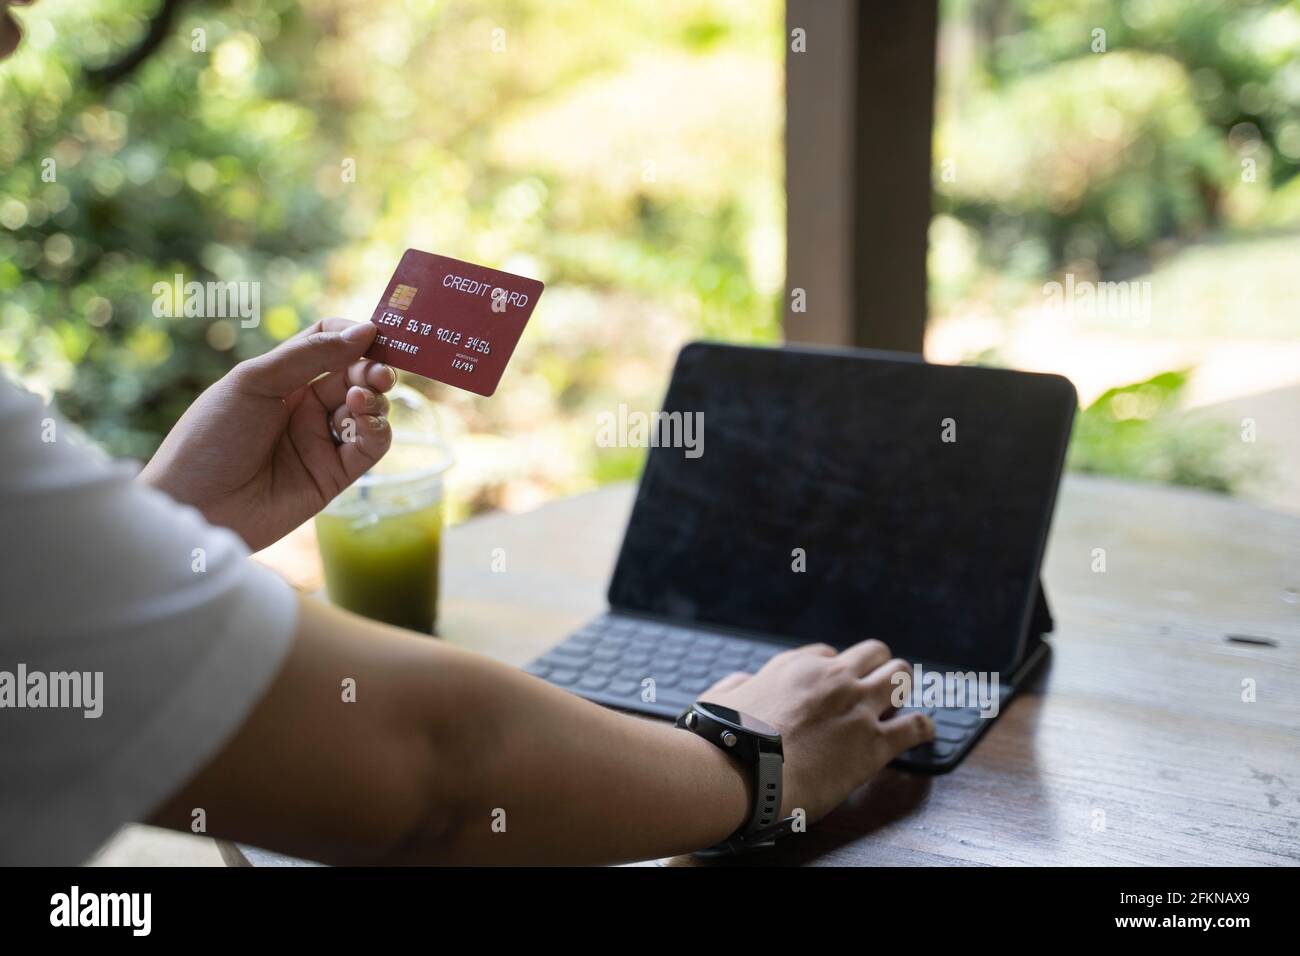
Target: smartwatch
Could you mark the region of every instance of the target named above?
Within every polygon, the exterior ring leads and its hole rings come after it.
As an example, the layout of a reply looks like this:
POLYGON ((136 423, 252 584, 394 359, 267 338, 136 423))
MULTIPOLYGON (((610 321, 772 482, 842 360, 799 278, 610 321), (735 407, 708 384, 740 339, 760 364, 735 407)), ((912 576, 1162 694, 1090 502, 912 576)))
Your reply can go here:
POLYGON ((727 706, 698 700, 679 715, 675 725, 705 739, 750 769, 754 780, 754 802, 748 818, 730 838, 701 853, 708 855, 737 852, 743 849, 771 845, 779 837, 790 831, 794 816, 779 820, 782 796, 783 750, 779 731, 766 722, 727 706))

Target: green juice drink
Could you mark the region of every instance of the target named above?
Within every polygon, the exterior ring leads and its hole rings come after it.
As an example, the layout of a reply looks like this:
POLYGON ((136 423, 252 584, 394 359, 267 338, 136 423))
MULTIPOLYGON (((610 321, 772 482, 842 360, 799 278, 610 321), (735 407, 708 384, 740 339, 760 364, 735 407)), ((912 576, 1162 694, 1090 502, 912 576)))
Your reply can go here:
POLYGON ((423 633, 432 633, 437 617, 440 540, 442 524, 441 499, 422 508, 370 518, 324 513, 316 518, 316 529, 329 597, 334 604, 367 617, 423 633))
POLYGON ((400 385, 389 394, 395 442, 385 458, 316 517, 316 530, 329 598, 333 604, 370 618, 424 633, 433 633, 437 619, 444 473, 451 460, 437 434, 436 420, 426 400, 413 390, 400 385))

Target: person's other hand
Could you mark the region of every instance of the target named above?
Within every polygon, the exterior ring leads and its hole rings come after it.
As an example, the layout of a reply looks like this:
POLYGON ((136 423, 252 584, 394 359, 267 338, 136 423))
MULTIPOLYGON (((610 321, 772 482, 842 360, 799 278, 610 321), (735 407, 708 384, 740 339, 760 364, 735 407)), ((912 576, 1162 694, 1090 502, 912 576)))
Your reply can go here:
POLYGON ((27 6, 34 0, 0 0, 0 60, 8 56, 15 50, 22 38, 22 32, 18 24, 10 14, 8 8, 12 6, 27 6))
POLYGON ((910 663, 891 658, 887 645, 871 639, 839 652, 827 644, 808 645, 776 655, 754 675, 738 673, 727 676, 700 695, 699 700, 729 706, 770 723, 781 732, 784 754, 782 816, 802 807, 810 823, 822 817, 891 760, 909 748, 934 738, 933 722, 923 714, 894 715, 891 696, 895 688, 894 674, 912 672, 910 663))
POLYGON ((181 502, 197 507, 210 522, 236 530, 253 551, 269 545, 317 513, 385 454, 391 443, 386 393, 396 382, 394 369, 362 358, 378 330, 371 322, 355 323, 342 319, 325 319, 259 357, 241 363, 202 394, 178 421, 142 473, 140 479, 181 502))

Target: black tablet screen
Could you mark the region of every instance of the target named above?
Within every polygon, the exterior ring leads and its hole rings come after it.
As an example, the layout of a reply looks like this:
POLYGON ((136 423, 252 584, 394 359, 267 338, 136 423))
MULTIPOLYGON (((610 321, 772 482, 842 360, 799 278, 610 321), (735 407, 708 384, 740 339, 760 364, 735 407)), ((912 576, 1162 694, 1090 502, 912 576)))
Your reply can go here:
POLYGON ((840 647, 868 637, 881 637, 900 656, 986 670, 1009 669, 1023 638, 1076 401, 1069 382, 1059 377, 985 368, 937 366, 873 353, 751 348, 700 343, 682 350, 663 411, 701 417, 699 437, 663 419, 658 439, 702 437, 698 448, 652 447, 610 589, 612 607, 840 647))

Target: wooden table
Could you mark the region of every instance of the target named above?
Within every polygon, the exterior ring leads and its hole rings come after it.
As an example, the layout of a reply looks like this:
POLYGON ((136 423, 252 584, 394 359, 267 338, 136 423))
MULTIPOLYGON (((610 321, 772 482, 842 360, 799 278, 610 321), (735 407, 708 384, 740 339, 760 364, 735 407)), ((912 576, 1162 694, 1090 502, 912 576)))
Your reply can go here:
MULTIPOLYGON (((1300 864, 1300 520, 1209 493, 1073 476, 1064 481, 1043 576, 1056 621, 1052 657, 1026 692, 1014 700, 958 770, 936 779, 887 769, 810 832, 748 859, 750 863, 847 865, 982 864, 1300 864), (1096 548, 1105 551, 1105 572, 1096 572, 1096 548), (1254 701, 1242 698, 1253 681, 1254 701)), ((604 592, 631 505, 633 487, 621 485, 552 503, 525 515, 485 515, 445 533, 441 632, 448 641, 522 666, 604 608, 604 592), (504 549, 505 572, 492 571, 494 549, 504 549)), ((277 862, 265 853, 252 862, 277 862)))

